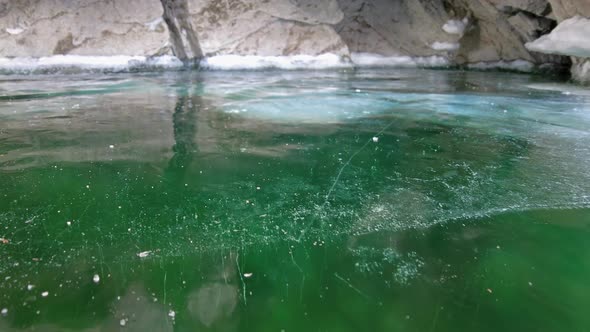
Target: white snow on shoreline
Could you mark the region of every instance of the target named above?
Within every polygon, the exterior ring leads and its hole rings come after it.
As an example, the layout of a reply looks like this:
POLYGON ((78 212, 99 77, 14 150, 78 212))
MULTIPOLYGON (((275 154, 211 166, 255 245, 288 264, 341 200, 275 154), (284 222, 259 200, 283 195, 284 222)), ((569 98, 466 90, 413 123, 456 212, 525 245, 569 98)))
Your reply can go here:
POLYGON ((223 55, 211 57, 206 59, 201 62, 201 67, 205 69, 220 70, 248 70, 271 69, 295 70, 302 69, 331 69, 361 67, 434 67, 447 66, 448 62, 446 58, 438 56, 428 57, 392 56, 384 56, 368 53, 352 53, 349 61, 337 55, 328 53, 316 56, 303 55, 287 56, 251 56, 223 55))
POLYGON ((0 71, 11 72, 33 72, 56 71, 63 69, 67 69, 94 70, 105 70, 122 71, 144 66, 158 68, 158 67, 169 68, 174 68, 181 67, 183 63, 173 56, 165 56, 150 58, 143 56, 90 56, 68 55, 55 55, 55 56, 36 58, 29 57, 7 58, 0 58, 0 71))
MULTIPOLYGON (((440 56, 421 57, 399 56, 386 56, 364 53, 352 53, 350 61, 332 53, 316 56, 303 55, 289 56, 248 56, 226 55, 215 56, 204 59, 200 64, 201 68, 207 70, 261 70, 268 69, 291 70, 311 70, 359 68, 407 68, 424 67, 428 68, 449 66, 450 63, 446 57, 440 56)), ((163 56, 150 58, 143 56, 95 56, 57 55, 48 57, 34 58, 0 58, 0 73, 41 73, 98 71, 119 72, 138 70, 167 69, 178 69, 184 66, 180 60, 173 56, 163 56)), ((532 63, 523 60, 469 64, 467 68, 479 70, 501 69, 528 72, 532 71, 535 67, 532 63)))
POLYGON ((362 67, 439 67, 448 66, 449 62, 445 57, 439 56, 421 57, 399 56, 385 56, 368 53, 352 53, 351 59, 355 66, 362 67))
POLYGON ((551 33, 542 36, 536 40, 525 44, 526 48, 532 51, 543 53, 556 54, 581 57, 590 57, 590 19, 579 16, 575 16, 560 23, 551 33))
MULTIPOLYGON (((309 70, 338 69, 360 67, 435 67, 448 66, 450 62, 443 56, 421 57, 399 56, 384 56, 366 53, 353 53, 349 59, 330 53, 316 56, 305 55, 285 56, 254 56, 222 55, 209 57, 201 61, 200 68, 207 70, 261 70, 268 69, 291 70, 309 70)), ((30 57, 8 58, 0 58, 0 72, 7 73, 40 73, 94 71, 108 71, 121 72, 139 69, 177 69, 183 67, 183 63, 174 56, 161 56, 152 58, 143 56, 91 56, 69 55, 56 55, 47 57, 35 58, 30 57)))
POLYGON ((183 65, 177 58, 170 56, 164 56, 152 58, 148 58, 144 56, 89 56, 67 55, 55 55, 55 56, 36 58, 29 57, 17 58, 0 58, 0 70, 30 70, 48 68, 59 68, 78 67, 84 69, 122 69, 145 64, 175 67, 183 65))
POLYGON ((223 55, 215 56, 204 59, 201 63, 201 67, 205 69, 218 70, 249 70, 272 69, 297 70, 300 69, 317 69, 340 68, 349 68, 353 66, 346 62, 338 55, 328 53, 316 56, 305 55, 285 56, 251 56, 229 55, 223 55))
POLYGON ((523 60, 516 60, 512 61, 508 61, 486 62, 481 62, 467 65, 468 69, 483 70, 497 70, 495 69, 509 70, 523 72, 530 72, 535 69, 535 65, 529 61, 523 60))

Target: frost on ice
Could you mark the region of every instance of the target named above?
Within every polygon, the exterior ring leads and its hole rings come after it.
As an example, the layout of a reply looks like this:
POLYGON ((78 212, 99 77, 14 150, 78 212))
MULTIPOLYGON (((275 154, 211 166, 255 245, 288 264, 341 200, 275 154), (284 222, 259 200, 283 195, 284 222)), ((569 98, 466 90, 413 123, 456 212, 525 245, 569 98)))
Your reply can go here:
POLYGON ((137 254, 137 256, 141 258, 143 258, 148 257, 151 253, 151 251, 144 251, 137 254))

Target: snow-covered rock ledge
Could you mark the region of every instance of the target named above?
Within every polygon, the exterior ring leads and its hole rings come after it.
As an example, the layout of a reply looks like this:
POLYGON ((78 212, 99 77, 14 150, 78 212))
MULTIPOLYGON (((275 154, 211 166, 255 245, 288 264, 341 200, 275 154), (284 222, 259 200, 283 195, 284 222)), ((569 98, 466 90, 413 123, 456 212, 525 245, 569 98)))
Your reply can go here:
POLYGON ((590 57, 590 19, 579 16, 575 16, 560 23, 552 32, 526 44, 527 49, 532 51, 550 54, 556 54, 579 57, 590 57))
POLYGON ((45 57, 22 57, 0 58, 0 74, 34 74, 57 73, 98 72, 124 72, 140 70, 166 70, 183 67, 183 63, 176 57, 167 55, 155 57, 118 55, 112 56, 93 56, 71 55, 56 55, 45 57))
POLYGON ((552 32, 539 38, 536 40, 525 44, 526 48, 532 51, 542 53, 564 55, 572 57, 572 78, 583 83, 590 83, 590 19, 580 16, 575 16, 561 22, 552 32))
MULTIPOLYGON (((424 57, 396 56, 384 56, 367 53, 353 53, 350 58, 331 53, 325 53, 318 55, 268 56, 240 55, 221 55, 203 58, 200 62, 199 67, 204 70, 265 70, 269 69, 292 70, 314 70, 382 67, 398 68, 407 67, 444 67, 449 65, 449 61, 445 58, 440 56, 424 57)), ((0 57, 0 74, 31 74, 97 72, 124 72, 150 70, 176 70, 185 68, 185 64, 175 56, 166 55, 153 57, 116 55, 110 56, 55 55, 46 57, 0 57)))

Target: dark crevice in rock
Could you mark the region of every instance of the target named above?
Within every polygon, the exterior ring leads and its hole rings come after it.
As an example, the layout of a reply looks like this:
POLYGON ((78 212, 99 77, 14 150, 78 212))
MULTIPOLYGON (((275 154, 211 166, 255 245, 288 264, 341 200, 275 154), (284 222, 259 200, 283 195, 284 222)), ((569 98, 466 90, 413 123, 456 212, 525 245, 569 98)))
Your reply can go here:
POLYGON ((472 18, 473 14, 467 5, 466 5, 460 1, 454 0, 443 0, 442 3, 443 8, 448 15, 452 18, 460 19, 466 17, 472 18))
POLYGON ((497 7, 499 11, 510 16, 517 15, 515 14, 521 13, 525 13, 532 16, 542 18, 544 18, 552 13, 551 5, 548 2, 547 5, 543 11, 539 14, 516 7, 511 6, 507 5, 497 7))
POLYGON ((66 54, 76 48, 76 47, 73 43, 73 37, 71 33, 64 37, 63 39, 59 40, 55 47, 53 51, 53 54, 66 54))
POLYGON ((187 0, 160 0, 163 7, 163 18, 169 30, 173 53, 181 60, 186 61, 192 60, 197 62, 204 57, 197 35, 190 22, 189 12, 187 0))
POLYGON ((8 15, 9 11, 8 4, 6 3, 0 3, 0 18, 5 16, 8 15))
POLYGON ((555 19, 548 17, 553 11, 550 3, 548 1, 544 8, 535 12, 507 5, 497 7, 499 12, 503 13, 508 17, 512 17, 520 15, 526 18, 531 21, 536 22, 537 28, 533 32, 532 37, 535 39, 541 36, 550 32, 557 26, 557 22, 555 19))

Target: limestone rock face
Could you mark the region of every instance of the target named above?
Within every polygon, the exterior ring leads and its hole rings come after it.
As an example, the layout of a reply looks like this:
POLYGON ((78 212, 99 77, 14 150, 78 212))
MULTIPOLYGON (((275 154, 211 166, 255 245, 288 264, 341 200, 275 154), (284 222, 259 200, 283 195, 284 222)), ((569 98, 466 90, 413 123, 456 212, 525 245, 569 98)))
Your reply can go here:
POLYGON ((385 0, 339 0, 339 4, 345 14, 345 18, 335 27, 352 52, 358 52, 375 53, 383 55, 400 55, 427 56, 441 54, 445 54, 445 50, 436 50, 432 47, 435 42, 444 43, 456 43, 459 37, 445 32, 442 27, 451 17, 446 13, 442 1, 418 0, 401 0, 397 1, 385 0))
POLYGON ((498 6, 499 0, 494 3, 487 0, 456 0, 453 5, 457 8, 462 8, 472 16, 474 21, 472 29, 467 32, 462 42, 458 62, 467 63, 524 60, 537 64, 550 63, 563 63, 563 59, 559 57, 533 53, 526 49, 524 44, 535 39, 540 35, 550 31, 552 27, 552 20, 534 14, 526 9, 540 12, 536 8, 547 7, 548 3, 544 0, 539 0, 527 2, 523 1, 507 1, 512 5, 511 10, 505 11, 506 7, 498 6))
POLYGON ((586 0, 548 0, 550 3, 553 10, 555 16, 558 22, 562 22, 564 20, 577 15, 588 17, 590 17, 590 1, 586 0))
POLYGON ((348 48, 334 29, 332 25, 337 23, 343 19, 343 13, 335 0, 315 1, 311 0, 189 0, 188 4, 190 20, 199 34, 203 50, 206 55, 220 54, 261 55, 283 55, 304 54, 315 55, 327 52, 343 55, 348 55, 348 48))
POLYGON ((76 0, 0 0, 0 57, 30 56, 39 57, 58 54, 93 55, 139 55, 146 56, 172 54, 183 60, 199 59, 204 56, 230 54, 271 56, 332 53, 348 58, 351 52, 374 53, 382 55, 441 56, 456 64, 524 60, 538 65, 549 63, 560 65, 574 63, 572 69, 580 73, 587 72, 587 61, 583 58, 570 59, 559 52, 548 54, 527 49, 524 45, 552 31, 558 23, 575 16, 590 17, 590 0, 76 0))
POLYGON ((77 1, 63 0, 0 0, 0 56, 26 56, 39 57, 57 54, 100 55, 152 55, 160 51, 168 42, 168 33, 166 25, 162 21, 162 6, 158 0, 119 0, 103 1, 81 0, 77 1))
POLYGON ((561 57, 532 53, 524 47, 524 44, 551 30, 554 25, 554 20, 540 15, 548 15, 552 10, 547 0, 400 0, 396 1, 384 0, 338 0, 346 17, 335 27, 352 52, 366 52, 387 55, 406 55, 419 56, 442 55, 459 64, 467 63, 524 60, 539 64, 548 62, 557 63, 564 62, 561 57), (447 25, 463 25, 459 31, 447 28, 447 25))
POLYGON ((464 63, 503 61, 510 61, 521 59, 533 62, 534 58, 530 54, 523 45, 522 38, 515 30, 508 20, 509 16, 502 13, 494 6, 486 0, 461 0, 455 2, 455 6, 468 12, 472 16, 473 24, 472 28, 465 34, 459 56, 459 62, 464 63))

